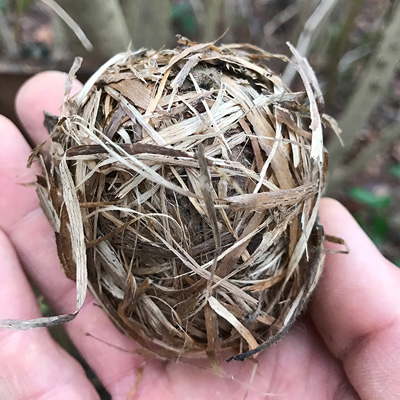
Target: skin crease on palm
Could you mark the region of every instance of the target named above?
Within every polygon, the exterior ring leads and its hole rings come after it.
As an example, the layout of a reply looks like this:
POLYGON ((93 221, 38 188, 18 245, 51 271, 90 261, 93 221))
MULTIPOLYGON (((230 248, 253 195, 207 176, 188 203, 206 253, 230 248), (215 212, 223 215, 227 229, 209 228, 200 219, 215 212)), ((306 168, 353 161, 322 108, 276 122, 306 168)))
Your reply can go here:
MULTIPOLYGON (((221 358, 222 377, 217 375, 206 360, 178 361, 149 360, 132 352, 138 347, 130 339, 119 333, 90 295, 75 320, 64 326, 76 346, 115 400, 134 399, 248 400, 267 399, 323 400, 328 399, 349 400, 353 399, 384 400, 400 399, 400 270, 382 256, 346 210, 334 200, 324 199, 320 206, 321 221, 327 233, 343 237, 351 249, 350 255, 328 253, 323 274, 306 313, 294 326, 284 339, 259 355, 256 362, 250 361, 227 363, 221 358)), ((26 276, 37 285, 57 313, 71 312, 75 305, 75 284, 65 278, 59 264, 52 231, 39 206, 34 187, 20 184, 35 181, 35 168, 25 169, 30 147, 15 126, 4 117, 0 117, 0 273, 1 279, 0 302, 0 318, 30 319, 40 315, 26 276)), ((59 399, 90 400, 99 398, 80 365, 53 340, 45 328, 27 331, 0 330, 0 399, 13 400, 59 399)), ((43 109, 58 114, 62 97, 65 75, 58 72, 45 72, 31 79, 20 89, 16 101, 17 113, 33 144, 43 141, 47 134, 43 125, 43 109)), ((81 87, 76 81, 75 91, 81 87)))

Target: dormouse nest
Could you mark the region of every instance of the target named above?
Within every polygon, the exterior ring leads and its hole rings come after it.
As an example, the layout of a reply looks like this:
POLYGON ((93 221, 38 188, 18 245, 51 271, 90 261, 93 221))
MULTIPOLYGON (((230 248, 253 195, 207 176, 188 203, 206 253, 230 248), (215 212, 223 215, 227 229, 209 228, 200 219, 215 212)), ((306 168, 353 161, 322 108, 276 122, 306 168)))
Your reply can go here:
MULTIPOLYGON (((91 78, 77 96, 65 99, 62 114, 51 131, 51 162, 43 161, 46 173, 38 189, 44 209, 55 229, 59 256, 66 275, 78 283, 77 312, 81 306, 88 283, 96 298, 117 326, 147 349, 166 357, 218 353, 227 348, 240 360, 269 346, 285 334, 308 300, 319 278, 324 260, 323 232, 317 221, 319 202, 325 179, 327 156, 322 139, 323 127, 335 123, 321 112, 322 100, 313 71, 292 47, 294 62, 250 45, 230 45, 198 44, 181 39, 180 47, 173 50, 141 51, 116 55, 91 78), (305 91, 292 93, 266 65, 272 59, 291 64, 300 72, 305 91)), ((59 318, 71 319, 76 313, 59 318)))

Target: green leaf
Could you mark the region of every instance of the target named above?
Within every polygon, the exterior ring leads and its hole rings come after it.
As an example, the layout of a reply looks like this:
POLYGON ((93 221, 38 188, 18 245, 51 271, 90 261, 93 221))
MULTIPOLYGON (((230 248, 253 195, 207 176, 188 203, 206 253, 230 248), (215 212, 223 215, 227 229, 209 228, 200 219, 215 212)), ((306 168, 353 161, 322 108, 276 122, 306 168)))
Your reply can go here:
POLYGON ((396 164, 391 166, 390 171, 391 174, 397 178, 400 179, 400 163, 398 163, 396 164))
POLYGON ((400 268, 400 259, 396 259, 394 262, 395 265, 400 268))
POLYGON ((357 187, 353 187, 349 189, 348 194, 351 199, 361 204, 363 204, 373 209, 384 209, 390 205, 390 197, 387 195, 378 195, 371 191, 366 190, 362 188, 357 187))

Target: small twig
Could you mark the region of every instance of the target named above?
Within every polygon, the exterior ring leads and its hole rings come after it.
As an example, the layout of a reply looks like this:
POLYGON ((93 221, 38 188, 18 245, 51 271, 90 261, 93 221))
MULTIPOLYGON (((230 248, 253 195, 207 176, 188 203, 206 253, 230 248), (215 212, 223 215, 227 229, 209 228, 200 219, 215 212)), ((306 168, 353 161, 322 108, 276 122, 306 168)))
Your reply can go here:
POLYGON ((93 51, 93 46, 83 31, 80 27, 70 16, 62 7, 53 0, 40 0, 45 4, 53 10, 71 29, 77 37, 83 46, 87 51, 93 51))
POLYGON ((279 12, 265 25, 263 30, 264 38, 274 33, 285 23, 294 17, 298 13, 299 5, 296 1, 295 3, 291 4, 283 10, 279 12))
MULTIPOLYGON (((296 48, 300 55, 304 57, 307 56, 312 45, 323 24, 329 16, 335 5, 338 0, 322 0, 318 6, 312 14, 307 21, 296 45, 296 48)), ((289 87, 294 77, 296 72, 292 65, 288 64, 283 74, 283 80, 289 87)))

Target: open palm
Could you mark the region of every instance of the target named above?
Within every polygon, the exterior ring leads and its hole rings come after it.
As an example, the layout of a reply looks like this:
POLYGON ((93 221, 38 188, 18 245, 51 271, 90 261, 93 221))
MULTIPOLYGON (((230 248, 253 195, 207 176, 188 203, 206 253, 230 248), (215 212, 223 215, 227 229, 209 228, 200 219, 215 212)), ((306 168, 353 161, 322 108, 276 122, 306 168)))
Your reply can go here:
MULTIPOLYGON (((227 363, 221 358, 222 376, 213 371, 206 359, 170 361, 148 359, 136 354, 137 345, 118 331, 90 295, 77 318, 64 326, 81 354, 96 373, 114 399, 208 399, 296 399, 400 399, 400 270, 383 258, 345 209, 334 200, 324 199, 321 206, 321 218, 327 232, 344 237, 351 248, 351 255, 328 254, 324 272, 309 307, 309 312, 298 322, 284 339, 259 355, 256 362, 250 360, 227 363)), ((31 149, 17 128, 6 118, 0 116, 0 273, 1 279, 0 302, 0 318, 30 319, 39 316, 39 311, 27 277, 37 286, 57 313, 68 313, 75 308, 75 284, 65 278, 59 264, 52 230, 39 206, 34 187, 23 185, 35 180, 35 167, 26 170, 26 162, 31 149)), ((97 399, 98 395, 79 364, 53 340, 45 328, 28 331, 0 330, 0 399, 32 399, 97 399)), ((45 140, 46 132, 43 123, 43 109, 57 114, 61 100, 65 76, 57 72, 47 72, 32 78, 19 92, 16 105, 18 114, 33 143, 45 140)))

